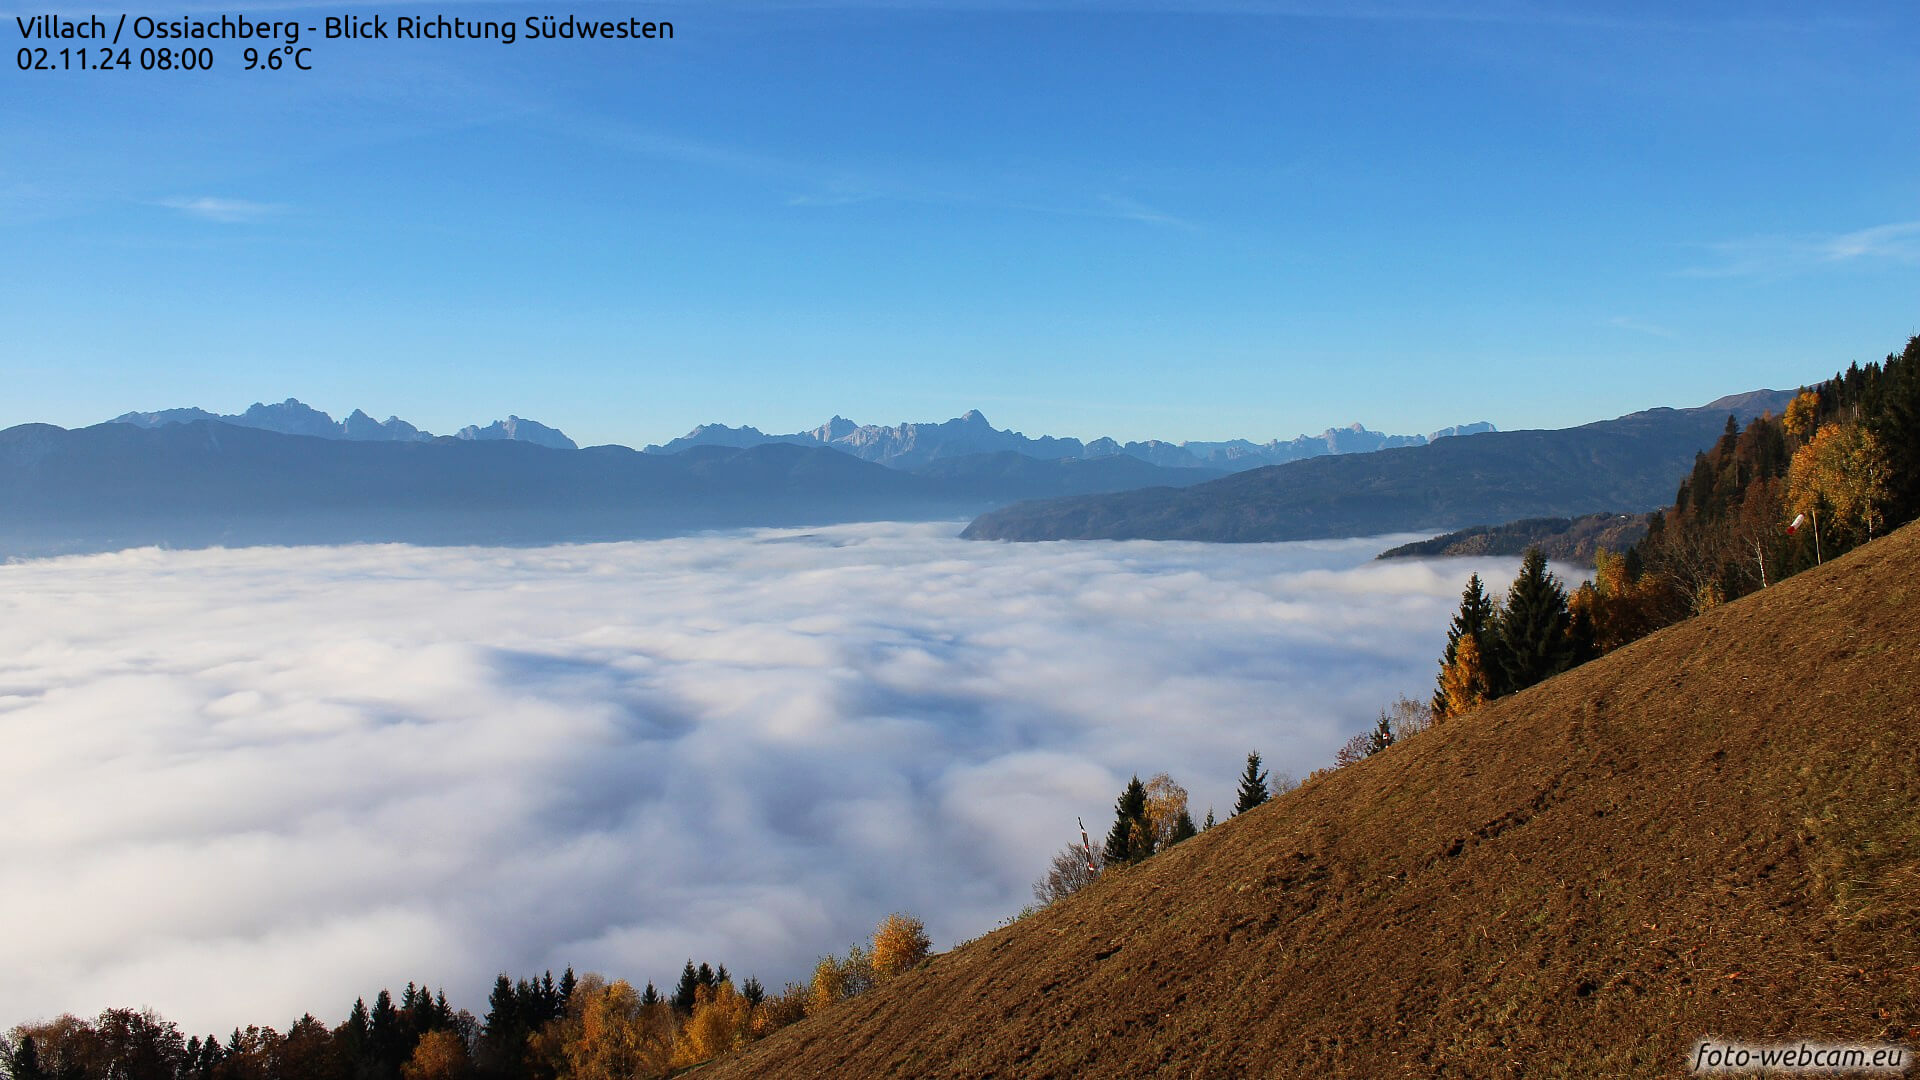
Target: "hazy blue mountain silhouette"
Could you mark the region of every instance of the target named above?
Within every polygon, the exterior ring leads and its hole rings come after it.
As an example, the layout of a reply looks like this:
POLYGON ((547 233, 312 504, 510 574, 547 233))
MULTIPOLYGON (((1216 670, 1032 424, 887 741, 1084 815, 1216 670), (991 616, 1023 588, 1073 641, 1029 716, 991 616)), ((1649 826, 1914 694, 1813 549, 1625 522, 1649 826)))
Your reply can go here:
MULTIPOLYGON (((125 413, 108 422, 148 428, 206 420, 286 434, 356 441, 425 441, 436 436, 394 416, 379 422, 357 408, 345 419, 336 423, 329 414, 291 398, 277 404, 255 403, 242 413, 222 416, 197 407, 125 413)), ((525 441, 556 448, 575 449, 577 444, 557 429, 514 415, 486 426, 473 425, 460 429, 455 437, 478 441, 525 441)))
POLYGON ((838 415, 814 430, 772 435, 751 426, 732 427, 722 424, 704 424, 665 444, 646 447, 650 453, 676 453, 695 446, 742 447, 767 444, 820 445, 838 449, 864 460, 910 469, 953 458, 1010 452, 1043 459, 1092 459, 1125 455, 1162 467, 1232 472, 1320 455, 1369 452, 1386 448, 1421 445, 1443 437, 1494 430, 1487 422, 1453 426, 1428 435, 1388 435, 1366 429, 1357 423, 1311 436, 1257 443, 1247 440, 1177 443, 1155 440, 1122 443, 1107 437, 1084 442, 1072 437, 1028 436, 1016 431, 997 429, 976 409, 959 417, 939 423, 903 423, 892 426, 858 424, 838 415))
POLYGON ((516 439, 369 441, 294 435, 203 419, 152 426, 113 422, 75 430, 30 423, 0 433, 0 555, 32 555, 153 545, 190 546, 404 541, 437 544, 521 544, 623 539, 729 527, 819 524, 860 520, 964 519, 1012 499, 1212 478, 1204 471, 1163 469, 1133 460, 1048 462, 1009 454, 947 459, 925 475, 882 466, 821 446, 698 447, 679 454, 645 454, 619 445, 561 450, 516 439))
POLYGON ((1161 539, 1250 542, 1355 536, 1414 530, 1433 532, 1532 518, 1648 510, 1669 504, 1697 454, 1719 437, 1730 414, 1742 422, 1763 412, 1782 410, 1793 392, 1757 391, 1725 398, 1696 409, 1654 409, 1574 428, 1484 433, 1437 440, 1428 445, 1308 459, 1239 473, 1202 484, 1025 502, 983 514, 963 532, 967 538, 1027 541, 1067 539, 1161 539))

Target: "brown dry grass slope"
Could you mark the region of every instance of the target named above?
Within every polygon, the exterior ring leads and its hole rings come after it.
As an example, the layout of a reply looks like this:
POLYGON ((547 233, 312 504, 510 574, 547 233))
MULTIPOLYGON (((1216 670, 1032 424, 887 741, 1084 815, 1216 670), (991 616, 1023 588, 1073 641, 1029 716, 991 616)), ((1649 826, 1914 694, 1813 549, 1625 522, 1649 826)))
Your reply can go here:
POLYGON ((1310 1076, 1606 1077, 1678 1074, 1696 1037, 1920 1041, 1920 528, 1909 527, 1822 568, 1673 628, 1293 792, 1045 910, 701 1070, 703 1076, 1179 1077, 1310 1076))

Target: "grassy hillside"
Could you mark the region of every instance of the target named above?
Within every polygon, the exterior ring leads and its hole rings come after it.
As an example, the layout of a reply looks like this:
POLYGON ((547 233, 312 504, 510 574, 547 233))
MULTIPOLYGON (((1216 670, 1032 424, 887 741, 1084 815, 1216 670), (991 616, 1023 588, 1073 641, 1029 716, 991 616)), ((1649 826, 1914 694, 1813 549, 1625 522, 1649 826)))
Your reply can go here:
POLYGON ((1309 784, 1038 913, 702 1069, 701 1076, 1227 1076, 1676 1076, 1697 1037, 1920 1041, 1920 618, 1920 527, 1909 527, 1836 562, 1674 627, 1309 784))

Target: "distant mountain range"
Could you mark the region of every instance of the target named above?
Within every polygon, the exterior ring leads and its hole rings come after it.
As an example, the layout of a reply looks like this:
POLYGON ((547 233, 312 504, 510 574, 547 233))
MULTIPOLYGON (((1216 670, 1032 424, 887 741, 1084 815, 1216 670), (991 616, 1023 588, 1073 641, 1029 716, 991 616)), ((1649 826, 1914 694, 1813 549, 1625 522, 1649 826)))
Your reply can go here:
POLYGON ((977 411, 943 423, 864 427, 838 417, 812 432, 772 437, 750 428, 703 427, 664 447, 576 446, 558 430, 517 416, 438 438, 394 417, 380 422, 358 410, 340 422, 293 399, 224 418, 195 408, 130 414, 81 430, 28 423, 0 434, 0 557, 106 550, 124 547, 364 542, 545 543, 657 536, 698 529, 876 520, 975 519, 964 535, 980 539, 1129 538, 1273 540, 1445 529, 1525 518, 1646 509, 1667 503, 1696 451, 1710 445, 1728 418, 1783 408, 1789 394, 1761 391, 1690 410, 1659 409, 1563 431, 1383 436, 1356 426, 1289 443, 1089 443, 994 429, 977 411), (1281 465, 1244 469, 1255 455, 1312 454, 1281 465))
POLYGON ((625 539, 715 528, 821 524, 846 521, 966 519, 1008 500, 1198 482, 1225 475, 1211 469, 1166 469, 1126 456, 1046 461, 1008 452, 947 458, 919 470, 888 468, 827 447, 771 444, 750 447, 698 446, 676 454, 646 454, 619 446, 559 449, 527 442, 524 419, 475 438, 376 439, 286 434, 266 428, 201 419, 152 424, 110 423, 72 430, 32 423, 0 432, 0 557, 73 553, 152 545, 179 547, 380 542, 451 544, 530 544, 625 539))
POLYGON ((1157 539, 1252 542, 1372 535, 1398 531, 1440 531, 1521 519, 1649 510, 1668 505, 1696 455, 1719 437, 1730 415, 1742 422, 1767 411, 1782 412, 1792 391, 1757 391, 1721 399, 1696 409, 1654 409, 1563 430, 1489 432, 1367 454, 1325 456, 1238 473, 1202 484, 1027 502, 992 511, 976 519, 962 534, 969 538, 1025 541, 1071 539, 1157 539))
POLYGON ((1031 438, 1017 431, 995 429, 978 410, 970 410, 960 417, 940 423, 902 423, 896 426, 860 425, 839 415, 813 430, 786 434, 768 434, 750 426, 702 425, 666 444, 646 446, 646 452, 672 454, 696 446, 746 447, 776 443, 827 446, 869 461, 900 468, 915 468, 943 459, 986 453, 1011 452, 1042 459, 1093 459, 1123 454, 1162 467, 1234 472, 1318 456, 1370 452, 1387 448, 1425 445, 1437 439, 1496 430, 1490 422, 1456 425, 1425 435, 1387 435, 1367 429, 1358 423, 1310 436, 1256 443, 1243 439, 1218 442, 1168 442, 1157 440, 1121 443, 1105 437, 1085 442, 1075 438, 1046 436, 1031 438))
MULTIPOLYGON (((220 415, 195 407, 169 409, 152 412, 126 412, 108 422, 150 428, 199 421, 212 421, 284 434, 353 441, 405 442, 430 440, 436 436, 394 416, 379 422, 357 408, 344 420, 335 422, 329 414, 291 398, 274 405, 256 403, 240 414, 220 415)), ((577 449, 577 444, 558 429, 511 415, 505 420, 497 420, 485 427, 473 425, 462 428, 452 437, 473 441, 521 441, 559 449, 577 449)))
MULTIPOLYGON (((995 429, 978 410, 971 410, 957 418, 938 423, 902 423, 896 426, 861 425, 837 415, 823 425, 805 432, 771 435, 750 426, 702 425, 664 445, 647 445, 645 453, 672 455, 701 445, 740 449, 771 444, 822 446, 893 468, 912 469, 945 459, 1010 452, 1044 460, 1087 459, 1124 455, 1161 467, 1232 472, 1316 456, 1368 452, 1385 448, 1424 445, 1436 439, 1495 430, 1487 421, 1450 427, 1425 435, 1385 435, 1356 424, 1286 441, 1165 442, 1160 440, 1120 443, 1108 437, 1085 442, 1075 438, 1044 436, 1031 438, 1017 431, 995 429)), ((293 435, 356 441, 426 441, 436 436, 394 416, 379 422, 358 408, 342 422, 293 398, 277 404, 256 403, 240 414, 219 415, 197 407, 125 413, 109 421, 147 428, 205 420, 293 435)), ((454 435, 471 441, 511 440, 564 449, 577 449, 575 442, 557 429, 512 415, 487 427, 467 426, 454 435)))

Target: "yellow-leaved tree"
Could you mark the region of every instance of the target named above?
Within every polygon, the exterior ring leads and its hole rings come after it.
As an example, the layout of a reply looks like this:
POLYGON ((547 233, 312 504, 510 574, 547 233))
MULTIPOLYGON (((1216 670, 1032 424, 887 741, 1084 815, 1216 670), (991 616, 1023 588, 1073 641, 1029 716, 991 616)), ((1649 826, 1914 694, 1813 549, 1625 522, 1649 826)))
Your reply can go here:
POLYGON ((921 920, 907 913, 894 913, 887 916, 875 931, 870 962, 874 977, 879 980, 889 979, 914 967, 926 959, 932 946, 921 920))
POLYGON ((472 1065, 463 1039, 454 1030, 438 1029, 427 1033, 421 1037, 410 1060, 404 1064, 401 1071, 404 1080, 463 1080, 472 1072, 472 1065))
POLYGON ((701 1063, 735 1048, 746 1040, 751 1010, 744 998, 735 991, 730 980, 723 980, 713 989, 702 987, 697 991, 694 1011, 681 1030, 675 1043, 672 1064, 677 1069, 701 1063))
POLYGON ((1189 811, 1187 790, 1172 779, 1168 773, 1163 772, 1155 775, 1145 783, 1145 815, 1147 830, 1151 833, 1152 851, 1160 851, 1183 839, 1194 835, 1195 830, 1189 811))
POLYGON ((1806 390, 1798 394, 1789 404, 1782 419, 1783 424, 1788 434, 1800 438, 1804 438, 1813 433, 1818 421, 1820 398, 1816 391, 1806 390))
POLYGON ((1461 716, 1485 703, 1489 696, 1490 683, 1478 642, 1472 634, 1462 634, 1456 645, 1454 660, 1444 668, 1441 675, 1439 701, 1443 707, 1436 711, 1436 719, 1461 716))
POLYGON ((668 1005, 643 1005, 633 987, 623 980, 609 984, 591 974, 580 981, 569 1003, 569 1015, 557 1024, 561 1053, 569 1080, 634 1080, 665 1075, 671 1063, 674 1040, 674 1023, 668 1005))
POLYGON ((1891 471, 1886 454, 1875 436, 1857 423, 1832 423, 1820 427, 1809 441, 1794 453, 1789 465, 1788 484, 1789 509, 1814 518, 1816 545, 1820 542, 1820 530, 1863 531, 1868 540, 1883 523, 1883 508, 1889 497, 1891 471))

